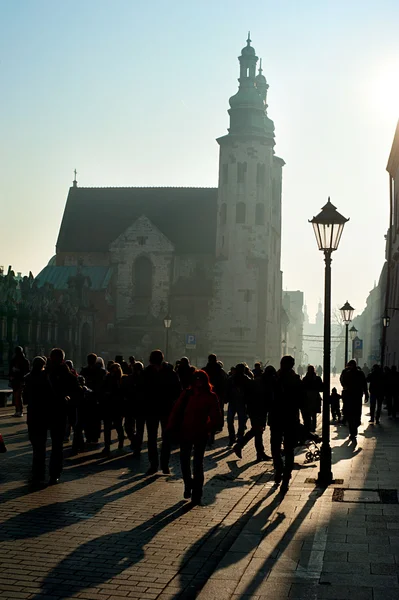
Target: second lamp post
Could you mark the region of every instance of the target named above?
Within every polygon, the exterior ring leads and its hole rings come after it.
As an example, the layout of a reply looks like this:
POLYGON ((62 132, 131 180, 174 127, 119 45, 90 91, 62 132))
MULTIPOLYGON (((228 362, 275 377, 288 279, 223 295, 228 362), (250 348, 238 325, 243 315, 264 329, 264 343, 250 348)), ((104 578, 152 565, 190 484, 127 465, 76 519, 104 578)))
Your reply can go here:
POLYGON ((340 310, 342 317, 343 322, 345 325, 345 350, 344 365, 344 369, 346 368, 348 361, 348 349, 349 329, 349 325, 352 320, 354 309, 347 301, 344 305, 340 310))
POLYGON ((166 361, 168 359, 169 347, 169 328, 170 330, 172 320, 170 315, 168 314, 164 319, 163 321, 166 334, 165 347, 165 357, 166 361))

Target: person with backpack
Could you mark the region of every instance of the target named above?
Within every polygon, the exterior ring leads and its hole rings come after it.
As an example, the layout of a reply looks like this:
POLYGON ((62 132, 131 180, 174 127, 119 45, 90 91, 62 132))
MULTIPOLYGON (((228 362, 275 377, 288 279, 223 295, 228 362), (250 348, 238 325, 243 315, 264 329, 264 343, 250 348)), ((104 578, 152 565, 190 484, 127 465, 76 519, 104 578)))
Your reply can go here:
POLYGON ((371 371, 366 378, 369 385, 370 403, 370 418, 369 423, 374 424, 374 422, 379 425, 382 406, 384 398, 384 390, 385 392, 384 383, 384 374, 382 369, 379 364, 374 364, 371 371))
POLYGON ((244 363, 239 363, 236 366, 234 375, 227 381, 226 399, 228 403, 227 420, 229 439, 229 447, 235 446, 236 442, 241 445, 245 433, 248 416, 247 409, 247 405, 252 403, 252 398, 255 393, 254 381, 245 373, 246 367, 244 363), (234 423, 236 414, 238 417, 238 429, 236 434, 234 423))
POLYGON ((180 462, 184 485, 184 499, 191 499, 193 505, 201 504, 204 480, 203 460, 209 434, 217 430, 221 426, 222 416, 217 395, 213 392, 208 375, 202 370, 198 370, 193 374, 191 386, 183 392, 173 408, 168 422, 167 431, 168 435, 177 440, 180 445, 180 462), (193 470, 191 470, 191 460, 193 456, 193 470))
POLYGON ((299 410, 304 390, 299 377, 293 369, 296 360, 291 356, 284 356, 281 360, 279 370, 276 375, 273 396, 269 408, 268 421, 270 428, 270 440, 274 469, 274 480, 276 484, 281 484, 281 493, 286 493, 288 489, 294 464, 294 451, 298 442, 299 422, 299 410), (283 463, 281 452, 281 445, 283 445, 285 462, 283 463))
POLYGON ((104 448, 101 455, 108 457, 111 451, 111 432, 112 428, 116 429, 118 437, 118 449, 122 451, 124 444, 124 432, 122 423, 125 411, 125 398, 126 382, 127 376, 123 374, 122 369, 119 363, 113 363, 109 373, 105 376, 103 385, 102 404, 102 416, 104 424, 104 448))
POLYGON ((302 386, 304 390, 303 403, 301 410, 304 425, 307 431, 315 432, 317 425, 317 414, 321 413, 321 397, 320 393, 323 389, 323 383, 321 377, 316 374, 314 366, 310 365, 309 364, 306 375, 302 378, 302 386))
POLYGON ((344 419, 348 423, 349 431, 349 439, 353 442, 353 446, 357 445, 358 428, 361 424, 362 404, 363 394, 365 397, 365 402, 368 402, 369 394, 366 378, 363 372, 357 366, 356 360, 352 359, 348 363, 347 367, 341 373, 340 381, 343 388, 342 394, 344 419))
POLYGON ((242 450, 253 437, 254 439, 257 462, 267 461, 272 459, 265 452, 263 440, 263 434, 266 426, 269 407, 272 400, 276 373, 275 369, 272 365, 268 365, 262 374, 262 377, 255 378, 252 382, 251 391, 246 398, 246 411, 250 419, 251 427, 242 438, 238 440, 233 449, 238 458, 242 458, 242 450))
POLYGON ((181 385, 177 374, 170 363, 164 361, 164 354, 158 349, 151 352, 148 365, 144 370, 141 381, 142 385, 141 389, 145 410, 145 419, 148 437, 148 457, 150 466, 146 474, 151 475, 157 472, 160 464, 163 474, 170 474, 169 463, 171 449, 170 440, 165 434, 167 425, 174 404, 181 394, 181 385), (159 425, 161 425, 162 435, 162 445, 159 459, 157 440, 159 425))

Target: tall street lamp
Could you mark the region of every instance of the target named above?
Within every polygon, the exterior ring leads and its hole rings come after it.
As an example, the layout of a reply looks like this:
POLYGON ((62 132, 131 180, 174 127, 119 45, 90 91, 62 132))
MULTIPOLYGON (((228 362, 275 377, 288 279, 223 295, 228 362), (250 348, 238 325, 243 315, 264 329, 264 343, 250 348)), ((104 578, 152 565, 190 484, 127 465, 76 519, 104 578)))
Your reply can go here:
POLYGON ((166 334, 165 347, 165 356, 166 360, 168 358, 169 346, 169 328, 170 330, 172 319, 168 312, 168 315, 163 319, 166 334))
POLYGON ((332 204, 329 197, 328 201, 319 214, 311 220, 319 250, 324 252, 325 268, 324 322, 323 367, 324 378, 323 383, 322 441, 320 456, 320 468, 317 483, 322 486, 328 486, 333 482, 331 449, 330 442, 330 417, 329 412, 331 356, 331 256, 333 251, 337 250, 342 234, 345 223, 349 220, 340 214, 332 204))
POLYGON ((340 310, 343 322, 345 325, 345 348, 344 367, 345 369, 348 362, 348 345, 349 325, 352 320, 354 309, 347 301, 341 308, 340 310))
POLYGON ((349 331, 352 342, 352 359, 354 359, 355 350, 354 345, 355 340, 357 337, 358 331, 355 326, 352 326, 350 330, 349 331))

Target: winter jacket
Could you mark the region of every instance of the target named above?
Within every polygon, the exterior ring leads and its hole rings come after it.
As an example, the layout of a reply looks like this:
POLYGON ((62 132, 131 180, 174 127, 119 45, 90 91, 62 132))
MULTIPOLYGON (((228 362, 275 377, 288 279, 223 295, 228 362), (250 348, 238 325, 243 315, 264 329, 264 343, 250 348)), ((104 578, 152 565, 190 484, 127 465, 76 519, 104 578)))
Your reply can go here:
POLYGON ((214 432, 222 426, 222 416, 218 399, 215 393, 207 391, 202 391, 198 393, 189 388, 182 393, 173 408, 169 419, 167 428, 169 432, 173 432, 174 436, 181 442, 193 442, 206 439, 209 433, 214 432))

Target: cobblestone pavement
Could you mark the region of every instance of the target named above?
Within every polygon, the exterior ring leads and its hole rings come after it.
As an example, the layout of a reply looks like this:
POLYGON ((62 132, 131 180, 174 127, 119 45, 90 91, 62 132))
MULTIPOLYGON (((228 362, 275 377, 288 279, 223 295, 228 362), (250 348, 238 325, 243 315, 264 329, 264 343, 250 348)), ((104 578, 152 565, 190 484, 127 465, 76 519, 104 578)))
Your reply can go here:
POLYGON ((24 421, 0 415, 0 429, 10 451, 0 457, 0 599, 42 599, 79 598, 103 600, 123 597, 149 599, 200 599, 293 598, 351 600, 387 600, 399 598, 399 506, 396 501, 399 484, 399 425, 383 416, 381 426, 370 426, 365 415, 357 449, 353 449, 346 440, 347 428, 332 425, 334 478, 343 480, 325 491, 317 489, 311 479, 317 477, 318 463, 306 463, 304 450, 300 451, 289 492, 283 499, 273 485, 271 463, 256 464, 252 442, 244 449, 242 461, 226 448, 227 436, 220 433, 213 449, 206 454, 205 506, 188 511, 183 500, 177 451, 173 452, 170 476, 144 476, 148 465, 145 455, 140 462, 133 460, 127 450, 106 460, 98 456, 101 447, 76 457, 67 458, 61 485, 32 492, 27 485, 31 454, 24 421))

